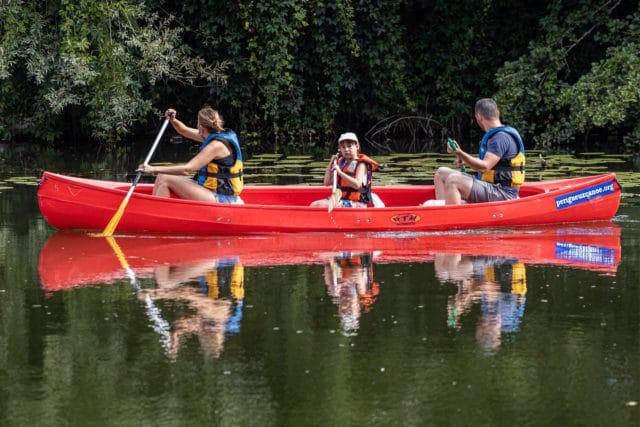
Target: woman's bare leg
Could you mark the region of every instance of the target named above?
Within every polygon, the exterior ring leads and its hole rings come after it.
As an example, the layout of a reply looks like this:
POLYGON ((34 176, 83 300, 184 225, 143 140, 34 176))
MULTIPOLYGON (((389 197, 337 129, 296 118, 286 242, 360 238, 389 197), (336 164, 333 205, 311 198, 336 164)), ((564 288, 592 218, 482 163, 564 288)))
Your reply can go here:
POLYGON ((190 178, 182 176, 161 174, 157 175, 152 194, 161 197, 169 197, 173 191, 179 198, 184 199, 204 201, 215 201, 215 196, 210 190, 198 184, 190 178))

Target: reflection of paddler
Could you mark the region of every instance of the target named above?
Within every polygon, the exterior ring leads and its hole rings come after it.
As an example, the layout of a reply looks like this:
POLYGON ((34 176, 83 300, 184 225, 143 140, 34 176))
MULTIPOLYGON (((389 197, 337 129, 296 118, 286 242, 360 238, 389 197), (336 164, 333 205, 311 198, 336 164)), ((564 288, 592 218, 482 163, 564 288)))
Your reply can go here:
POLYGON ((525 265, 516 259, 493 257, 469 257, 456 255, 449 260, 440 260, 436 265, 436 269, 448 267, 448 271, 438 271, 438 277, 448 280, 455 278, 458 283, 458 293, 451 297, 448 304, 448 327, 460 328, 459 318, 471 309, 474 304, 479 303, 481 311, 481 316, 478 322, 476 333, 477 338, 482 347, 488 350, 496 349, 500 344, 502 333, 517 332, 524 312, 527 290, 525 265))
POLYGON ((379 285, 374 280, 372 258, 372 254, 357 254, 343 253, 336 256, 332 256, 325 265, 325 280, 328 294, 334 299, 334 303, 338 305, 342 328, 347 333, 354 332, 358 329, 360 315, 371 310, 372 306, 379 291, 379 285))
POLYGON ((329 294, 334 297, 357 296, 360 304, 362 306, 365 313, 370 310, 379 292, 379 284, 374 281, 372 257, 371 254, 362 254, 352 255, 348 253, 344 253, 334 258, 331 263, 332 273, 336 276, 339 287, 329 294))
POLYGON ((527 291, 526 280, 526 269, 524 264, 519 262, 510 263, 506 262, 486 265, 482 266, 482 273, 479 278, 484 281, 490 281, 510 286, 510 293, 517 295, 519 300, 523 299, 527 291))
POLYGON ((500 284, 500 292, 492 294, 488 292, 483 292, 481 296, 481 307, 483 314, 490 315, 499 315, 501 321, 500 326, 501 332, 514 332, 518 331, 520 322, 524 312, 526 297, 526 270, 524 264, 513 260, 506 260, 501 262, 482 266, 482 273, 479 277, 481 281, 500 284))
POLYGON ((177 268, 163 266, 156 269, 156 278, 159 288, 142 290, 146 296, 155 299, 182 301, 186 302, 191 313, 173 322, 168 356, 174 359, 185 336, 196 334, 204 351, 211 356, 217 358, 221 353, 227 333, 236 333, 240 330, 244 293, 244 267, 235 259, 230 260, 213 260, 205 263, 177 268), (185 283, 192 281, 197 278, 201 287, 184 286, 185 283))
POLYGON ((226 324, 226 332, 233 333, 239 332, 242 313, 244 294, 244 268, 238 259, 219 259, 216 268, 210 270, 200 278, 200 284, 202 293, 208 297, 214 299, 224 298, 233 300, 234 304, 233 312, 226 324))
POLYGON ((208 271, 205 275, 201 276, 200 280, 201 288, 204 294, 211 298, 216 299, 222 297, 237 299, 244 299, 244 268, 238 259, 222 259, 218 260, 217 267, 208 271))

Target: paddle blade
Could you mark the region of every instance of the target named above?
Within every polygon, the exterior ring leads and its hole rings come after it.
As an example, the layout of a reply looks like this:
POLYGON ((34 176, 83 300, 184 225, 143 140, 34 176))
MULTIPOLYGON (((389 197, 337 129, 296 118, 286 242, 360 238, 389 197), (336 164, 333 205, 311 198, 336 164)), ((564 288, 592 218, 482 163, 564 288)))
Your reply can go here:
POLYGON ((328 212, 330 213, 339 203, 342 197, 342 193, 340 189, 335 189, 332 193, 329 199, 328 212))
POLYGON ((118 225, 130 198, 143 172, 138 172, 134 180, 122 202, 118 209, 105 228, 102 233, 98 236, 103 237, 111 236, 117 227, 118 225))
POLYGON ((122 202, 118 209, 105 228, 100 236, 105 237, 111 236, 117 227, 124 213, 126 207, 128 203, 129 197, 125 197, 122 202))

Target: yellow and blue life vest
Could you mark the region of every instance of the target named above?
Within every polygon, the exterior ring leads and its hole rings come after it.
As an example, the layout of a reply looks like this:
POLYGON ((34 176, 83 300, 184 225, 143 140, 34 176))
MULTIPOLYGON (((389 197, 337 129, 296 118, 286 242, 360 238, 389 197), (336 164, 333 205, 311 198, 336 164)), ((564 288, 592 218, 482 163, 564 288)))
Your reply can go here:
POLYGON ((240 331, 240 326, 243 315, 243 303, 245 294, 244 287, 244 267, 236 257, 231 259, 222 259, 218 260, 218 267, 213 269, 200 277, 200 284, 201 292, 208 297, 214 299, 231 299, 233 303, 231 315, 225 323, 226 332, 231 333, 236 333, 240 331))
POLYGON ((228 195, 240 195, 243 188, 243 158, 239 142, 236 134, 233 130, 229 130, 223 133, 212 133, 205 139, 200 147, 200 151, 206 147, 209 143, 215 139, 223 140, 229 142, 230 147, 234 161, 231 166, 225 165, 223 161, 227 159, 215 159, 200 169, 196 176, 198 184, 203 186, 219 194, 228 195))
POLYGON ((491 183, 496 183, 504 186, 517 187, 521 186, 524 182, 525 178, 525 151, 522 139, 517 130, 509 126, 502 126, 493 128, 486 132, 481 141, 479 151, 479 159, 484 159, 487 149, 487 145, 489 138, 498 132, 504 132, 508 134, 515 140, 518 145, 518 154, 511 158, 503 158, 490 170, 484 173, 478 173, 478 179, 491 183))
POLYGON ((526 271, 525 263, 515 262, 512 264, 508 264, 500 266, 490 265, 484 267, 480 276, 481 281, 499 283, 502 285, 510 284, 510 293, 516 295, 518 302, 522 302, 527 292, 526 271))

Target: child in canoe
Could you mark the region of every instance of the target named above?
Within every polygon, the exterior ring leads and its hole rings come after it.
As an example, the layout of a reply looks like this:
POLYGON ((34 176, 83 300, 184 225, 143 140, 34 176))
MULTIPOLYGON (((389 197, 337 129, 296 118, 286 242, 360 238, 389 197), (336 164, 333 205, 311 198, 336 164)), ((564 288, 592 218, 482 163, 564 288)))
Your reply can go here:
MULTIPOLYGON (((339 136, 338 143, 339 153, 332 155, 325 171, 323 185, 332 185, 335 171, 336 186, 342 193, 340 199, 334 207, 351 207, 384 206, 378 197, 371 193, 372 174, 378 167, 378 163, 360 152, 360 146, 356 133, 348 132, 339 136)), ((321 207, 330 207, 331 197, 328 198, 314 201, 310 206, 321 207)))

